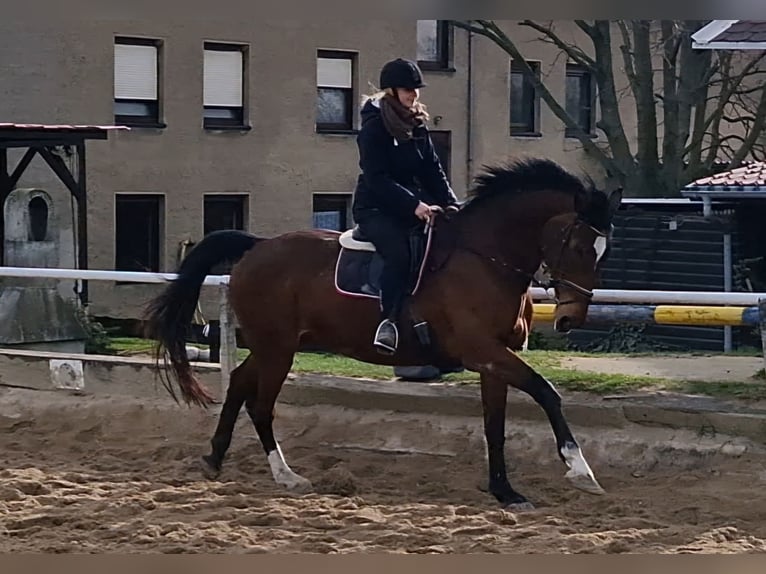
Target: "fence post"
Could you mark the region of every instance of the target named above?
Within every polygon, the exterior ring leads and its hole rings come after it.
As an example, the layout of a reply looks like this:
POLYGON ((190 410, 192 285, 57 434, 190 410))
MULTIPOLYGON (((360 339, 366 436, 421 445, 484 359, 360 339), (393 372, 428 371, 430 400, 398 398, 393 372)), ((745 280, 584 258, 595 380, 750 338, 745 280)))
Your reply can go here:
POLYGON ((759 326, 761 338, 762 346, 762 351, 764 364, 764 368, 766 371, 766 298, 759 298, 758 306, 759 312, 759 326))
POLYGON ((221 391, 221 401, 225 400, 226 394, 229 384, 230 375, 237 364, 237 353, 235 323, 228 296, 228 283, 222 283, 219 285, 220 307, 219 335, 220 345, 220 355, 221 391))

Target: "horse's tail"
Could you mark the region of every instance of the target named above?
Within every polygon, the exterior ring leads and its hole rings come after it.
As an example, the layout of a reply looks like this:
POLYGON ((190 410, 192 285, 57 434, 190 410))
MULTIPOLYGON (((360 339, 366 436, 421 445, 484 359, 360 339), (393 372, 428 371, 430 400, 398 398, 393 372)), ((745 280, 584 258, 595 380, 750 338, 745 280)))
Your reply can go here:
MULTIPOLYGON (((193 317, 204 279, 214 265, 224 262, 236 262, 246 252, 262 239, 243 231, 226 230, 209 233, 191 250, 182 262, 176 279, 172 280, 162 293, 149 303, 144 314, 145 326, 145 336, 156 340, 155 359, 158 368, 161 356, 166 370, 170 371, 177 382, 186 403, 206 406, 211 403, 213 398, 193 374, 186 351, 186 334, 193 317)), ((169 377, 160 373, 161 382, 175 401, 179 402, 169 377)))

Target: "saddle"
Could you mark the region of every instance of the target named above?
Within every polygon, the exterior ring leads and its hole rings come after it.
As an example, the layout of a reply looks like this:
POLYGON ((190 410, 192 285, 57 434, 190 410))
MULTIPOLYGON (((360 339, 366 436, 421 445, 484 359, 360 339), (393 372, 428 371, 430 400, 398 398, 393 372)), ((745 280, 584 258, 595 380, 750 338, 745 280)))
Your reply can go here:
MULTIPOLYGON (((357 225, 340 235, 339 242, 341 247, 337 260, 335 271, 335 289, 343 296, 380 299, 380 279, 383 266, 383 260, 372 242, 368 240, 357 225)), ((430 249, 433 227, 428 225, 425 234, 422 227, 414 228, 408 235, 410 251, 410 270, 407 293, 413 296, 418 290, 430 249)))

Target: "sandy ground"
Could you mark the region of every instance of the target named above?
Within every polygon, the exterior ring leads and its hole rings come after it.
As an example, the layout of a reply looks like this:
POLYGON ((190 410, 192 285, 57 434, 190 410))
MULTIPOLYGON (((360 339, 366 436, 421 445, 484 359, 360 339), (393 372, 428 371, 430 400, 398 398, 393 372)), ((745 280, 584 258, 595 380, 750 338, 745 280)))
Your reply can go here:
POLYGON ((203 480, 197 466, 217 419, 217 408, 205 413, 160 400, 70 396, 63 393, 0 388, 0 552, 180 552, 393 552, 416 553, 478 552, 607 553, 727 553, 766 552, 766 458, 756 445, 730 445, 725 454, 716 454, 722 445, 659 429, 646 429, 641 439, 634 431, 580 429, 578 436, 607 494, 599 498, 571 489, 563 476, 565 469, 555 456, 549 427, 523 428, 509 420, 507 449, 512 482, 536 504, 534 512, 505 512, 482 490, 485 470, 479 419, 448 419, 347 411, 337 408, 280 407, 275 427, 289 464, 314 482, 316 493, 292 496, 275 486, 249 420, 242 413, 222 476, 216 481, 203 480))

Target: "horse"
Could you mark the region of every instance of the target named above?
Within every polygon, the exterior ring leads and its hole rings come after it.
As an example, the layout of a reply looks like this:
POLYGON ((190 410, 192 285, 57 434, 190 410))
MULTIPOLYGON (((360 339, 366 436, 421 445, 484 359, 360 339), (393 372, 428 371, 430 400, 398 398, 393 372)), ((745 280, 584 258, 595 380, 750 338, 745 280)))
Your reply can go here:
POLYGON ((537 372, 516 353, 526 345, 534 312, 529 288, 534 284, 554 289, 554 330, 565 333, 583 324, 611 237, 612 219, 621 202, 622 190, 598 190, 591 178, 575 176, 553 160, 534 158, 482 166, 464 202, 435 216, 420 236, 428 241, 421 253, 416 285, 409 290, 405 306, 410 320, 400 322, 399 347, 395 354, 383 354, 371 344, 379 316, 379 300, 374 291, 352 290, 338 279, 356 265, 358 277, 371 278, 375 248, 354 228, 345 232, 319 229, 289 231, 268 238, 237 230, 218 231, 205 236, 184 258, 174 279, 145 308, 146 336, 155 340, 156 365, 164 386, 178 404, 177 385, 187 406, 208 407, 214 398, 195 377, 186 354, 185 339, 203 282, 213 265, 230 262, 229 300, 249 355, 232 371, 209 453, 200 457, 204 475, 212 480, 219 475, 242 404, 252 421, 276 483, 291 492, 311 492, 312 482, 292 470, 272 432, 276 401, 298 351, 309 347, 375 364, 393 366, 434 365, 441 368, 461 368, 479 374, 489 492, 503 507, 521 510, 535 506, 509 483, 505 461, 505 410, 509 385, 530 395, 545 412, 554 433, 557 455, 568 468, 565 476, 575 488, 594 495, 604 494, 562 412, 562 397, 552 383, 537 372), (368 257, 366 269, 359 261, 342 263, 344 257, 368 257))

